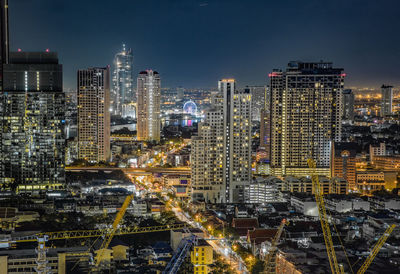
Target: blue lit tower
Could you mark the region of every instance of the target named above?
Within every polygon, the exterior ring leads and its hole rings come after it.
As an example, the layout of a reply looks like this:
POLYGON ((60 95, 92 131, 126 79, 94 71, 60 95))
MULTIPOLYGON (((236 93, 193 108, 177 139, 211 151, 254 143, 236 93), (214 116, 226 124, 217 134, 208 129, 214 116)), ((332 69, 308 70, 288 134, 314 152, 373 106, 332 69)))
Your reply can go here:
POLYGON ((123 44, 122 51, 116 54, 114 59, 113 82, 112 96, 111 101, 112 109, 112 113, 118 115, 122 115, 123 105, 125 105, 136 101, 136 97, 133 90, 133 57, 131 49, 126 49, 125 43, 123 44))

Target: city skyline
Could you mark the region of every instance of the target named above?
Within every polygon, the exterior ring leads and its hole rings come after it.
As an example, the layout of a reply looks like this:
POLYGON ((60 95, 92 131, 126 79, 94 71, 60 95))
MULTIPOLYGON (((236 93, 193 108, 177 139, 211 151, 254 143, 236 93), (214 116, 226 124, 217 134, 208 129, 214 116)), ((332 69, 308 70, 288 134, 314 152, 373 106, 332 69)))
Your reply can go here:
POLYGON ((378 88, 381 84, 400 85, 397 79, 398 53, 396 46, 399 39, 395 31, 398 24, 395 13, 400 4, 395 1, 380 3, 369 1, 336 1, 332 3, 317 1, 298 2, 292 1, 279 2, 253 1, 251 6, 239 1, 151 1, 130 3, 121 1, 121 5, 102 5, 100 0, 95 7, 88 2, 80 3, 42 0, 40 5, 27 1, 12 2, 10 12, 11 50, 39 51, 47 48, 60 53, 60 60, 64 65, 65 89, 75 88, 75 71, 90 65, 99 66, 112 63, 113 57, 123 42, 131 47, 135 61, 134 73, 150 68, 163 72, 163 86, 213 87, 216 80, 225 77, 234 77, 243 85, 263 85, 268 82, 267 75, 270 70, 289 60, 314 61, 332 61, 345 68, 348 75, 347 86, 371 87, 378 88), (84 35, 82 25, 93 28, 94 35, 84 35), (236 20, 222 20, 219 15, 222 10, 236 20), (123 15, 111 23, 107 18, 123 15), (223 60, 210 67, 210 61, 223 60), (152 12, 140 12, 147 9, 152 12), (80 43, 73 43, 78 38, 80 43))

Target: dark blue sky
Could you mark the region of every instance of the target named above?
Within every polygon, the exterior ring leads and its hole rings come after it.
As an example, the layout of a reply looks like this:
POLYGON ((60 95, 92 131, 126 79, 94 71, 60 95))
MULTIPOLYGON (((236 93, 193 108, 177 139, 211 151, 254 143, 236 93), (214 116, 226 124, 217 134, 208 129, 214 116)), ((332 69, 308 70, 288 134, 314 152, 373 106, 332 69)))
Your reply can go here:
POLYGON ((383 83, 400 85, 400 1, 379 0, 241 0, 84 0, 10 0, 10 31, 12 50, 19 48, 28 51, 49 49, 59 53, 60 60, 64 67, 64 87, 76 88, 76 69, 111 64, 113 57, 123 42, 133 49, 135 74, 144 69, 151 68, 160 72, 163 86, 206 87, 216 86, 217 80, 224 77, 235 77, 240 86, 251 84, 265 84, 271 68, 284 68, 289 60, 332 60, 336 66, 345 68, 348 75, 346 86, 379 86, 383 83))

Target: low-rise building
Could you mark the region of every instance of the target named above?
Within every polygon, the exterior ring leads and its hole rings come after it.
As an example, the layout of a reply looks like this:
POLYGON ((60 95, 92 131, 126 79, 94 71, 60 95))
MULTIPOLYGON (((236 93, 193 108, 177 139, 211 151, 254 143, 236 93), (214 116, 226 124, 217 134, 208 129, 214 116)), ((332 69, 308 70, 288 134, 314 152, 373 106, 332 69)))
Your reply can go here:
POLYGON ((349 184, 347 180, 343 178, 333 177, 330 181, 330 193, 333 194, 347 194, 349 191, 349 184))
POLYGON ((360 210, 369 211, 370 209, 370 203, 365 199, 360 198, 355 196, 330 194, 324 197, 326 208, 330 210, 330 211, 334 211, 339 213, 343 213, 347 212, 360 210))
MULTIPOLYGON (((289 176, 284 179, 283 184, 284 184, 283 189, 284 191, 288 191, 294 193, 306 193, 310 194, 314 193, 313 188, 313 186, 311 178, 307 177, 296 178, 296 177, 289 176)), ((330 179, 324 176, 319 176, 319 181, 322 188, 323 194, 329 194, 331 191, 331 184, 330 179)))
POLYGON ((243 205, 239 205, 235 207, 235 217, 238 218, 247 218, 249 217, 247 207, 243 205))
POLYGON ((194 228, 189 228, 187 229, 183 229, 171 230, 170 235, 170 244, 173 251, 176 251, 180 243, 184 238, 189 237, 192 235, 194 235, 200 238, 202 238, 205 236, 202 230, 194 228))
POLYGON ((198 240, 196 245, 193 247, 193 251, 191 251, 191 261, 194 267, 194 274, 205 274, 210 273, 211 269, 209 266, 213 263, 213 249, 205 240, 199 239, 201 240, 198 240))
POLYGON ((369 149, 370 151, 370 161, 373 165, 374 164, 375 158, 375 156, 385 156, 386 154, 386 144, 384 143, 380 143, 378 146, 374 145, 370 145, 369 149))
POLYGON ((246 189, 248 199, 247 200, 249 203, 262 204, 278 201, 278 187, 275 181, 271 179, 274 177, 264 178, 266 177, 255 177, 250 185, 246 189))
POLYGON ((180 198, 189 198, 191 194, 191 179, 190 175, 167 175, 163 177, 164 181, 164 185, 173 190, 175 195, 180 198))
POLYGON ((364 171, 357 171, 357 188, 360 193, 365 195, 369 195, 378 190, 385 189, 390 190, 397 186, 397 171, 369 170, 364 171))
POLYGON ((293 206, 297 212, 304 214, 306 216, 318 217, 318 211, 317 204, 316 204, 314 196, 312 195, 301 193, 294 193, 291 197, 290 202, 291 206, 293 206))
POLYGON ((258 218, 233 218, 232 222, 232 226, 236 231, 239 236, 242 237, 246 238, 247 236, 248 230, 253 230, 259 228, 258 218))
POLYGON ((393 155, 391 156, 375 156, 374 159, 374 164, 376 169, 391 170, 393 170, 400 171, 400 155, 393 155))
MULTIPOLYGON (((33 249, 20 249, 16 250, 12 250, 0 251, 0 274, 13 273, 37 273, 36 269, 37 267, 37 252, 33 249)), ((85 260, 88 266, 89 257, 89 253, 87 251, 87 247, 71 247, 69 248, 52 248, 48 250, 46 259, 47 261, 47 266, 52 273, 56 273, 63 274, 68 273, 67 268, 66 269, 68 258, 72 257, 81 259, 82 264, 85 260)))
POLYGON ((368 197, 368 201, 370 202, 372 208, 376 210, 400 210, 400 196, 391 195, 386 197, 376 196, 372 196, 368 197))

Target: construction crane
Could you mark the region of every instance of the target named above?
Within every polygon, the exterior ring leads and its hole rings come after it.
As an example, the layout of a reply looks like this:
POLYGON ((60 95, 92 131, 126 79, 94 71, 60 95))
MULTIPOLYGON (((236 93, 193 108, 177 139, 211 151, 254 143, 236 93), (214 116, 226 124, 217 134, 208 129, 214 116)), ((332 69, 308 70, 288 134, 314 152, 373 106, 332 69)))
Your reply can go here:
MULTIPOLYGON (((91 238, 97 238, 102 236, 106 234, 106 229, 99 229, 97 230, 77 230, 67 231, 47 232, 39 233, 29 236, 20 237, 14 238, 10 240, 4 241, 0 241, 0 248, 7 248, 12 247, 15 243, 32 242, 37 242, 39 238, 47 237, 47 241, 62 240, 74 239, 91 238)), ((126 235, 144 233, 158 232, 184 228, 187 226, 184 224, 172 224, 170 225, 166 225, 146 227, 123 227, 118 229, 115 233, 115 235, 126 235)))
MULTIPOLYGON (((343 265, 339 264, 338 263, 332 240, 331 233, 326 211, 323 195, 323 191, 319 181, 318 176, 315 171, 316 167, 316 162, 312 159, 308 159, 307 162, 312 174, 311 176, 312 180, 313 188, 318 210, 322 229, 323 230, 324 238, 331 270, 333 274, 344 273, 343 265)), ((361 274, 365 273, 368 268, 377 254, 392 232, 396 226, 394 224, 388 227, 384 233, 372 249, 370 254, 366 260, 357 273, 357 274, 361 274)))
POLYGON ((276 272, 276 263, 277 245, 280 239, 284 226, 288 224, 288 222, 284 219, 283 219, 271 243, 271 246, 267 255, 265 259, 266 264, 265 266, 264 273, 269 274, 277 273, 276 272))
POLYGON ((36 250, 37 255, 37 259, 36 260, 37 266, 35 269, 36 272, 40 274, 46 274, 51 273, 50 269, 51 268, 47 266, 48 261, 47 260, 47 249, 48 249, 45 244, 46 244, 47 240, 48 240, 46 236, 44 237, 38 237, 37 242, 38 240, 38 246, 36 250))
POLYGON ((127 196, 121 208, 117 214, 112 226, 109 230, 106 230, 106 234, 104 235, 104 239, 98 251, 95 262, 95 266, 99 266, 100 264, 104 259, 104 257, 105 251, 108 247, 118 228, 119 224, 123 217, 134 196, 133 194, 127 196))
POLYGON ((311 170, 311 176, 314 193, 318 210, 321 225, 324 237, 325 244, 330 265, 331 270, 333 274, 344 273, 344 270, 342 265, 339 266, 336 255, 331 235, 330 225, 329 224, 326 210, 323 195, 323 191, 319 181, 318 176, 315 171, 316 167, 316 163, 312 158, 307 160, 308 165, 311 170))
POLYGON ((375 257, 379 252, 381 248, 384 244, 388 238, 395 228, 396 226, 397 225, 393 224, 387 228, 384 233, 380 238, 371 251, 369 256, 367 258, 363 265, 360 268, 357 273, 358 274, 364 274, 374 259, 375 257))

